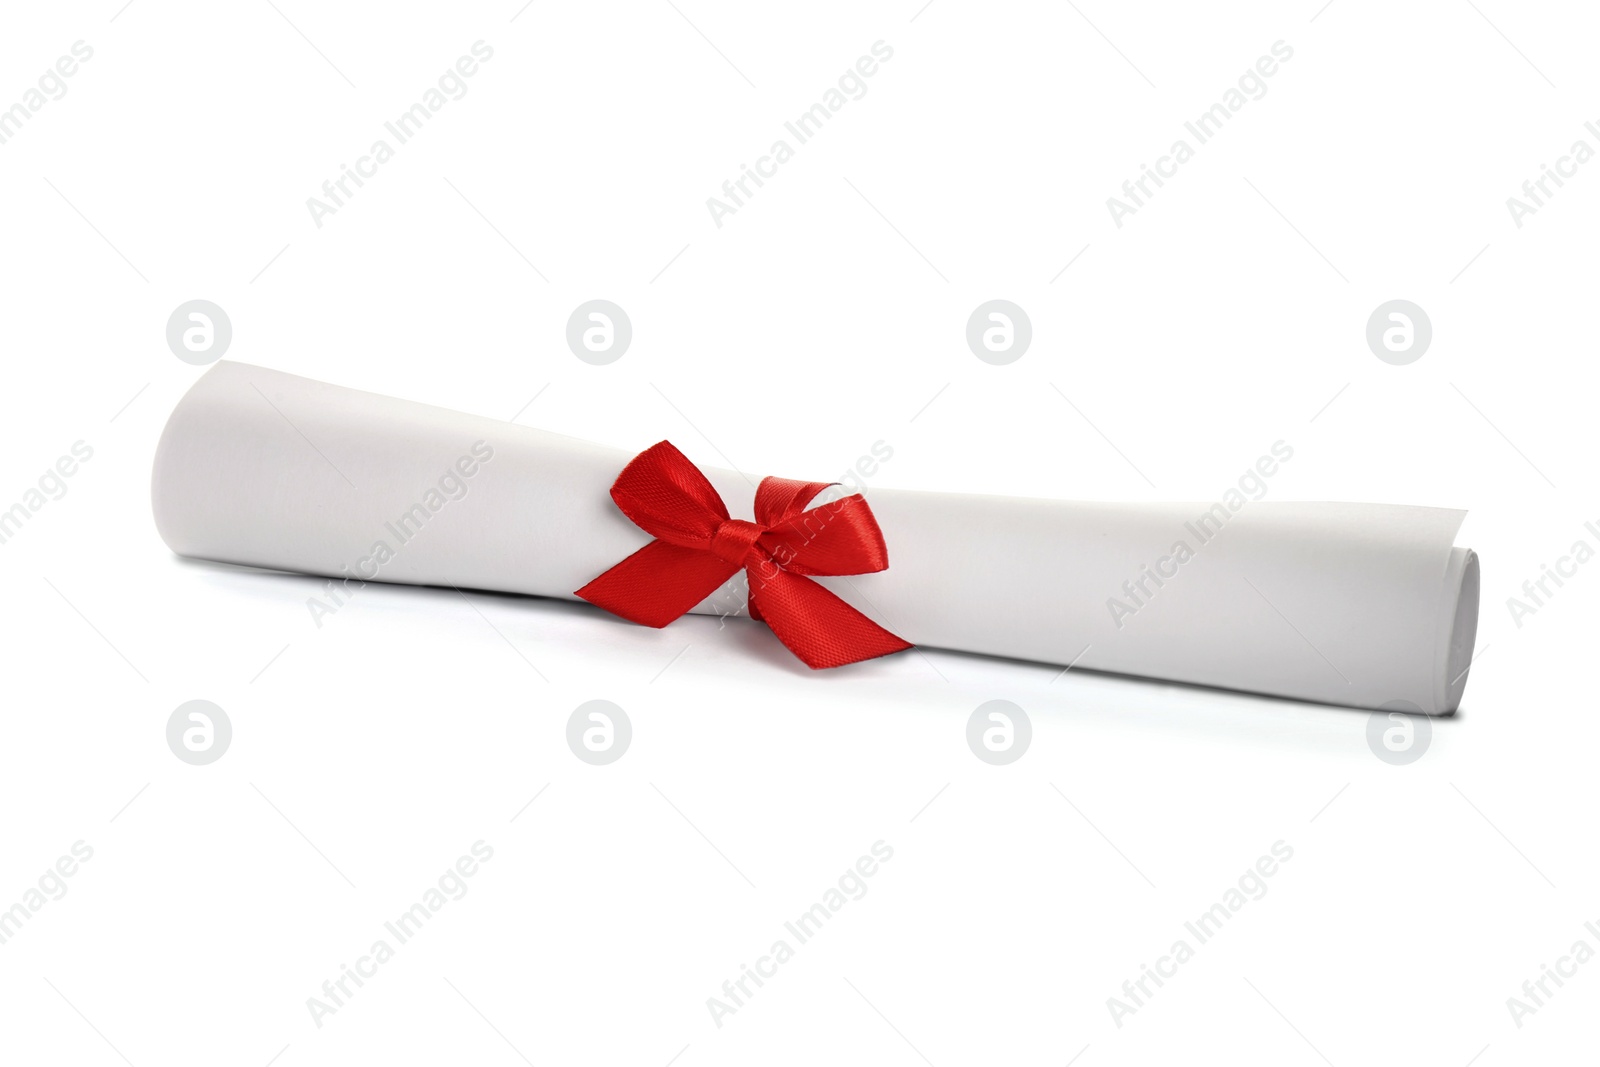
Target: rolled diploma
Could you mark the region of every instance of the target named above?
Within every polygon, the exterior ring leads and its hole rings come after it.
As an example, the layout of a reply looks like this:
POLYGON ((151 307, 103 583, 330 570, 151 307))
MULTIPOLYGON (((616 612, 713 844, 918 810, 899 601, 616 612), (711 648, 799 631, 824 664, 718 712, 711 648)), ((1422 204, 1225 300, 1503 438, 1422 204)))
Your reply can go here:
MULTIPOLYGON (((1454 712, 1464 689, 1477 621, 1478 567, 1472 551, 1452 545, 1464 512, 1394 505, 1249 501, 1235 511, 1213 503, 1094 503, 873 488, 866 494, 888 544, 889 568, 881 573, 819 580, 852 605, 913 644, 1363 708, 1406 702, 1431 715, 1454 712)), ((317 575, 564 598, 650 540, 611 501, 608 488, 634 452, 475 415, 349 389, 246 364, 219 361, 180 400, 158 444, 151 487, 156 526, 170 549, 183 556, 317 575)), ((751 517, 756 475, 703 467, 735 518, 751 517)), ((744 614, 742 574, 693 610, 701 613, 744 614)), ((795 468, 765 473, 804 479, 818 475, 799 457, 795 468)))

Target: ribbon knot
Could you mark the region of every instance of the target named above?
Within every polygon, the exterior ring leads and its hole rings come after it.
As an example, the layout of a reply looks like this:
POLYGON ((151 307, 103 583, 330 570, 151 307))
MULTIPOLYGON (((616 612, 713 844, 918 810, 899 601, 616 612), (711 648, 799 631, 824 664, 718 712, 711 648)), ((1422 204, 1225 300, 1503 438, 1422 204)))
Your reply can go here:
POLYGON ((736 519, 726 519, 718 525, 711 539, 710 551, 728 563, 742 565, 762 534, 766 532, 764 527, 752 522, 736 519))
POLYGON ((731 518, 719 494, 696 466, 666 440, 633 457, 616 479, 610 494, 622 513, 656 539, 589 582, 574 594, 628 620, 660 628, 691 610, 743 568, 747 576, 750 617, 765 622, 790 650, 812 668, 840 666, 910 648, 910 644, 873 622, 808 576, 868 574, 888 568, 887 550, 881 532, 863 496, 855 494, 807 509, 806 505, 831 484, 766 477, 756 490, 755 521, 731 518))

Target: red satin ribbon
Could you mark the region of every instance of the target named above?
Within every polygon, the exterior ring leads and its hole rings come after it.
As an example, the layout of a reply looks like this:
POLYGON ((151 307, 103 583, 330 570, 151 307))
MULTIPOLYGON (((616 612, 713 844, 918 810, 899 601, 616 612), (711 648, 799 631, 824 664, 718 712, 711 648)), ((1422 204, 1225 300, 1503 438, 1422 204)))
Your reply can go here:
POLYGON ((766 477, 756 490, 754 522, 730 518, 726 506, 705 475, 668 441, 662 441, 632 459, 616 479, 610 494, 624 515, 656 539, 576 591, 575 595, 631 621, 659 628, 687 613, 743 567, 749 579, 749 616, 765 622, 785 645, 811 668, 837 667, 913 647, 805 576, 862 574, 885 570, 889 564, 883 536, 863 496, 856 494, 806 510, 805 505, 830 484, 766 477))

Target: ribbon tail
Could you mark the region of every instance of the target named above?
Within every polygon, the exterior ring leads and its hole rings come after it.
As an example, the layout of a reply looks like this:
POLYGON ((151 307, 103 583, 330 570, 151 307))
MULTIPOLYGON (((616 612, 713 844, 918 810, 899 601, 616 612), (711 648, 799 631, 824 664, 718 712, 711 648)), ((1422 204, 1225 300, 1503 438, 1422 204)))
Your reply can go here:
POLYGON ((783 644, 811 668, 820 669, 841 666, 908 649, 914 646, 883 628, 815 581, 780 570, 765 578, 750 573, 752 615, 759 603, 759 614, 783 644))
POLYGON ((658 539, 640 549, 603 573, 575 592, 576 596, 631 621, 656 628, 664 627, 700 603, 740 569, 738 564, 731 564, 706 551, 676 545, 658 539))

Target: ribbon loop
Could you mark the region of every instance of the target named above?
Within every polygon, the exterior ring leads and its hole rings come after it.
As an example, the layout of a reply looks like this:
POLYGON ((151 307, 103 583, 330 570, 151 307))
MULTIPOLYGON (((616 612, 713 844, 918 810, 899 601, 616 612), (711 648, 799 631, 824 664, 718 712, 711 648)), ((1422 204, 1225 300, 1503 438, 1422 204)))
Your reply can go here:
POLYGON ((865 574, 888 568, 886 543, 868 505, 859 494, 805 509, 830 484, 768 477, 757 487, 754 522, 729 517, 726 506, 704 474, 669 442, 662 441, 634 457, 617 477, 610 494, 619 508, 635 525, 657 538, 576 591, 576 595, 629 620, 660 628, 695 607, 743 567, 749 580, 750 617, 765 622, 786 646, 813 669, 839 666, 913 647, 805 576, 865 574))
POLYGON ((610 496, 629 519, 655 537, 687 547, 705 548, 720 522, 729 518, 725 503, 700 470, 669 442, 663 441, 637 456, 625 466, 613 485, 610 496))

